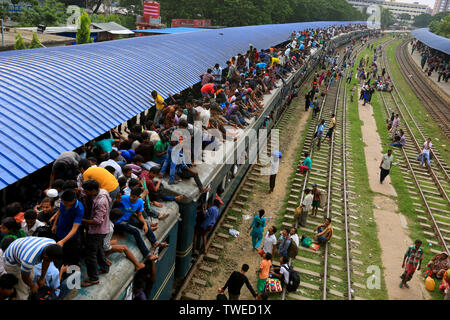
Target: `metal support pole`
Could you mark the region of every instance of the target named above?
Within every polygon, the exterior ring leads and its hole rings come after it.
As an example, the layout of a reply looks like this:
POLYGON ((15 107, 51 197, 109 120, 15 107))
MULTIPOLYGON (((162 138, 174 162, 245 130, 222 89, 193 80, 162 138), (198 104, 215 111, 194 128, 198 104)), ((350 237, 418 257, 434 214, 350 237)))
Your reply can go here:
POLYGON ((3 19, 0 19, 1 23, 1 27, 2 41, 2 46, 4 46, 4 32, 3 19))

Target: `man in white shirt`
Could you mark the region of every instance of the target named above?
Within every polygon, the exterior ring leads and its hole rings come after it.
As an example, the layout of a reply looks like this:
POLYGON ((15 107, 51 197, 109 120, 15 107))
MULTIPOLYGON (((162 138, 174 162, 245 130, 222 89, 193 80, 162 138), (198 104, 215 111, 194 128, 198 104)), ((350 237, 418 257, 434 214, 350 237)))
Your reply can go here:
POLYGON ((264 240, 263 251, 265 253, 270 253, 273 257, 274 251, 274 249, 276 245, 277 241, 275 234, 277 230, 278 229, 274 226, 273 226, 269 228, 268 232, 267 232, 264 240))
POLYGON ((423 147, 422 153, 418 156, 417 160, 419 160, 421 161, 421 165, 425 167, 425 160, 427 160, 428 167, 429 166, 431 166, 430 159, 430 152, 432 147, 431 138, 428 138, 427 141, 424 142, 423 147))
POLYGON ((390 149, 389 149, 387 154, 385 154, 382 158, 380 165, 380 184, 382 184, 384 180, 389 174, 392 164, 394 158, 392 154, 392 150, 390 149))
POLYGON ((298 248, 299 246, 299 238, 297 232, 297 228, 293 227, 290 232, 290 236, 291 240, 295 242, 298 248))
POLYGON ((105 168, 108 166, 110 166, 114 168, 115 170, 114 175, 116 179, 119 179, 120 176, 122 176, 122 170, 120 166, 117 162, 117 159, 118 161, 120 155, 118 151, 112 150, 109 155, 110 159, 106 161, 101 162, 99 166, 103 168, 105 168))
POLYGON ((306 227, 307 220, 308 214, 311 208, 313 200, 313 195, 310 189, 307 188, 303 191, 305 191, 305 195, 303 201, 301 205, 301 213, 299 217, 299 223, 302 227, 306 227))
POLYGON ((270 178, 270 188, 269 193, 272 193, 275 186, 277 171, 278 173, 279 161, 282 157, 282 153, 279 151, 273 151, 271 159, 270 178))
POLYGON ((36 229, 42 226, 45 226, 45 224, 37 219, 37 214, 35 210, 31 209, 25 211, 24 216, 24 220, 21 224, 21 228, 27 236, 32 236, 36 229))
POLYGON ((287 257, 281 257, 280 259, 280 263, 281 263, 280 267, 274 267, 274 276, 279 279, 283 278, 284 280, 284 284, 288 284, 289 282, 289 268, 288 264, 289 262, 289 258, 287 257))

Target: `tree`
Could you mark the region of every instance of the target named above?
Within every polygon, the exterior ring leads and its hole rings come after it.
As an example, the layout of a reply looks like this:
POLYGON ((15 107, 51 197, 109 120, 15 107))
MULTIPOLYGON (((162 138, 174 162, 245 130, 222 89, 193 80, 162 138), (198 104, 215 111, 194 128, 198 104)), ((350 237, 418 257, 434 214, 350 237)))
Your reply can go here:
POLYGON ((381 21, 380 21, 382 30, 383 29, 385 29, 392 25, 396 22, 390 10, 382 7, 381 10, 381 21))
POLYGON ((22 26, 27 27, 32 26, 36 26, 40 24, 43 24, 47 26, 57 26, 65 23, 69 15, 66 13, 66 9, 65 5, 55 0, 45 0, 44 4, 40 5, 34 6, 30 9, 24 8, 17 18, 18 26, 22 26))
POLYGON ((407 21, 411 20, 411 16, 410 15, 406 13, 403 13, 399 15, 399 19, 403 21, 407 21))
POLYGON ((77 28, 76 40, 77 44, 93 43, 93 39, 90 36, 90 27, 91 21, 89 18, 88 14, 85 12, 83 12, 80 18, 80 26, 78 30, 77 28))
POLYGON ((425 13, 414 17, 414 19, 413 26, 421 28, 424 28, 428 26, 432 19, 432 16, 429 14, 425 13))
POLYGON ((29 46, 29 49, 40 48, 42 47, 41 43, 37 36, 37 34, 33 32, 33 37, 31 42, 29 46))
POLYGON ((14 49, 17 50, 27 49, 25 42, 20 33, 15 36, 16 42, 14 45, 14 49))
POLYGON ((450 38, 450 13, 448 13, 440 22, 436 21, 431 22, 430 27, 430 31, 438 35, 448 38, 450 38))

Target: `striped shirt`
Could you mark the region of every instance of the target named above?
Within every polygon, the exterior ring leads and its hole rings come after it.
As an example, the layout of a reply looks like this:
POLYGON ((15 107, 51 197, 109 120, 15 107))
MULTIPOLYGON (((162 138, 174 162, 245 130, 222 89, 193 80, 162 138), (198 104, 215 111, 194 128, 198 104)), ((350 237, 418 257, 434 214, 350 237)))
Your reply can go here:
POLYGON ((7 264, 11 265, 11 266, 20 264, 20 269, 22 273, 30 273, 35 265, 42 262, 42 253, 43 249, 49 245, 57 243, 53 240, 48 238, 38 237, 26 237, 15 240, 6 250, 4 254, 5 259, 7 264))

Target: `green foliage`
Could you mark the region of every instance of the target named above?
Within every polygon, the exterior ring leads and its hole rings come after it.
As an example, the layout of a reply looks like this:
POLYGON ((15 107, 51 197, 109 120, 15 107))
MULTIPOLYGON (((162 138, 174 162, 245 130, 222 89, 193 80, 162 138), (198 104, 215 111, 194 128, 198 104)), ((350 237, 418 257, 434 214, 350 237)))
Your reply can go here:
POLYGON ((98 23, 116 22, 117 23, 129 29, 130 29, 134 30, 136 27, 135 23, 136 19, 136 17, 132 15, 123 15, 113 14, 105 16, 106 15, 100 14, 92 14, 88 16, 91 20, 91 22, 98 23))
POLYGON ((430 31, 438 35, 448 38, 450 38, 450 13, 448 13, 442 20, 441 22, 435 21, 431 22, 430 27, 430 31))
POLYGON ((88 14, 85 12, 83 12, 80 18, 80 26, 78 30, 77 28, 76 40, 77 44, 93 43, 93 39, 90 36, 90 27, 91 21, 89 18, 88 14))
POLYGON ((41 48, 41 43, 37 36, 37 34, 33 32, 33 37, 31 42, 29 46, 29 49, 40 48, 41 48))
POLYGON ((396 21, 391 12, 389 9, 381 8, 381 28, 384 29, 385 29, 394 24, 396 21))
POLYGON ((411 20, 411 16, 410 15, 406 13, 401 13, 403 14, 400 14, 398 18, 401 20, 406 21, 407 21, 411 20))
POLYGON ((15 40, 16 38, 16 43, 14 45, 14 49, 17 50, 27 49, 25 42, 20 33, 16 35, 15 40))
MULTIPOLYGON (((264 24, 274 24, 307 21, 332 20, 342 21, 345 20, 365 20, 366 15, 354 8, 345 0, 279 0, 275 1, 271 0, 225 0, 221 1, 209 0, 160 0, 161 6, 161 17, 164 24, 170 25, 172 19, 211 19, 213 25, 230 26, 240 26, 264 24)), ((137 7, 139 4, 139 0, 121 0, 121 3, 133 4, 137 7)))
POLYGON ((431 21, 432 20, 432 16, 429 14, 425 14, 422 14, 415 17, 414 20, 413 26, 421 28, 427 27, 431 21))
POLYGON ((57 26, 65 23, 69 15, 66 13, 66 9, 65 5, 55 0, 45 0, 44 4, 33 6, 32 8, 28 9, 25 8, 17 17, 18 26, 27 27, 34 27, 39 24, 43 24, 47 26, 57 26))

